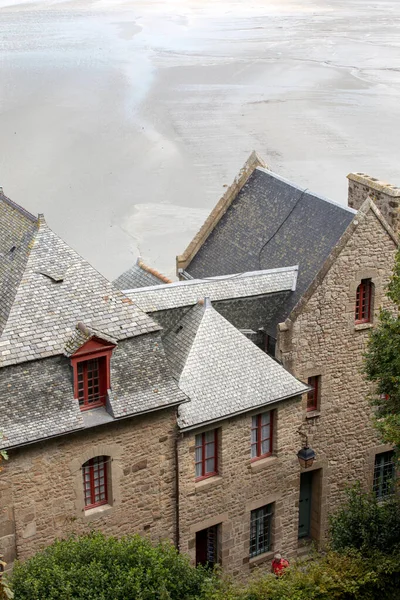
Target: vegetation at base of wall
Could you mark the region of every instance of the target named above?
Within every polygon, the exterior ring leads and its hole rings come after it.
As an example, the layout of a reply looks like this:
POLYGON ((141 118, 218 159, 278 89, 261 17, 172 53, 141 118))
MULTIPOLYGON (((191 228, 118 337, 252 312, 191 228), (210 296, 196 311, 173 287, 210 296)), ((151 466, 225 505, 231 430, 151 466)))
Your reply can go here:
POLYGON ((16 600, 398 600, 400 585, 400 500, 395 496, 379 502, 374 495, 362 491, 360 484, 347 491, 347 500, 330 521, 330 551, 324 554, 315 552, 313 556, 302 561, 293 561, 282 577, 277 578, 266 571, 270 565, 258 570, 246 585, 239 585, 226 578, 217 570, 213 572, 203 568, 190 566, 188 557, 179 554, 169 542, 153 547, 150 542, 138 536, 126 537, 119 540, 99 533, 59 540, 24 563, 15 565, 12 582, 16 600))
MULTIPOLYGON (((312 560, 300 561, 292 565, 280 579, 272 575, 259 574, 254 576, 250 582, 236 596, 237 600, 398 600, 398 591, 400 583, 400 557, 376 557, 367 561, 358 552, 338 553, 333 551, 323 555, 315 555, 312 560), (378 558, 378 565, 374 562, 378 558)), ((223 596, 215 596, 213 600, 222 600, 223 596)))
POLYGON ((139 536, 126 537, 119 539, 108 537, 100 533, 93 533, 88 535, 57 541, 22 564, 15 564, 12 580, 12 586, 16 600, 167 600, 204 599, 210 586, 218 587, 217 576, 205 569, 192 567, 187 557, 179 554, 171 544, 163 543, 153 547, 150 542, 139 536))
POLYGON ((359 483, 347 491, 347 499, 344 504, 330 520, 330 544, 332 549, 342 553, 351 549, 359 551, 363 556, 368 557, 377 551, 389 555, 400 552, 400 498, 396 495, 391 495, 383 501, 377 499, 373 493, 364 492, 359 483))
POLYGON ((165 544, 153 548, 148 542, 137 537, 118 540, 98 534, 57 542, 22 565, 17 565, 13 577, 15 600, 158 600, 375 600, 397 600, 400 587, 400 554, 389 556, 376 552, 367 559, 358 552, 353 550, 342 553, 332 551, 324 555, 315 554, 312 560, 294 562, 281 578, 260 570, 255 573, 248 584, 240 586, 224 578, 217 572, 211 573, 204 569, 190 566, 186 558, 177 554, 171 545, 165 544))
POLYGON ((375 420, 375 425, 384 441, 394 445, 400 450, 400 248, 396 255, 394 268, 387 292, 387 296, 397 307, 397 311, 394 315, 390 311, 381 309, 376 327, 371 330, 367 350, 364 356, 364 370, 366 378, 373 384, 373 393, 370 399, 372 404, 376 411, 375 420))

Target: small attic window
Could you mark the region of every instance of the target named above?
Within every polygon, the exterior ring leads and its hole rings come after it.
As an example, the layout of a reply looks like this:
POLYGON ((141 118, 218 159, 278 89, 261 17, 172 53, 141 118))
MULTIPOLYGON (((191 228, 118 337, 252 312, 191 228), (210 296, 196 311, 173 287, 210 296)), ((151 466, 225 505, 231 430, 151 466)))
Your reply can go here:
POLYGON ((106 357, 98 357, 88 360, 77 362, 77 386, 79 406, 83 410, 105 405, 107 392, 107 371, 106 357))
POLYGON ((9 251, 10 254, 13 254, 16 249, 16 246, 15 245, 11 247, 9 251))
POLYGON ((183 329, 183 325, 179 325, 175 331, 176 335, 177 334, 183 329))
POLYGON ((106 404, 108 391, 111 387, 110 367, 112 352, 116 345, 94 338, 89 338, 71 357, 71 365, 73 369, 74 396, 78 401, 80 410, 83 411, 107 405, 106 404))

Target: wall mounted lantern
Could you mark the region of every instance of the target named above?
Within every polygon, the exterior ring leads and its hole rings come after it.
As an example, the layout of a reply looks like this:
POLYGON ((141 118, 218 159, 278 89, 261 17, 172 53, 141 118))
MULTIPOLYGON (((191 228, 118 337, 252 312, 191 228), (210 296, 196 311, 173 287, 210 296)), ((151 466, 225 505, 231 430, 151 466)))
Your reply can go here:
POLYGON ((303 431, 299 430, 297 432, 305 438, 304 446, 298 451, 297 455, 299 462, 300 466, 305 469, 310 468, 313 464, 315 460, 316 456, 315 452, 308 444, 308 437, 303 431))

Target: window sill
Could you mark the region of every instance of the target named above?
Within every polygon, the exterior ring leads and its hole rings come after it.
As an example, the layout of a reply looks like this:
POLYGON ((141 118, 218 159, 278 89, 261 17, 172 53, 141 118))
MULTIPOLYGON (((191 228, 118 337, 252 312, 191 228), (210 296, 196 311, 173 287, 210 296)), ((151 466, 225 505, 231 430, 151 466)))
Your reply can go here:
POLYGON ((277 461, 277 456, 270 456, 265 458, 261 458, 258 460, 251 462, 250 465, 251 472, 256 473, 267 468, 273 464, 277 461))
POLYGON ((217 486, 222 484, 223 480, 224 479, 220 476, 216 475, 208 478, 203 479, 199 481, 195 482, 195 492, 198 493, 204 490, 209 490, 209 489, 217 486))
POLYGON ((273 551, 269 551, 254 557, 249 558, 249 565, 252 567, 256 567, 268 561, 271 561, 274 557, 274 553, 273 551))
POLYGON ((354 330, 357 331, 365 330, 373 328, 373 323, 369 322, 365 323, 354 324, 354 330))
POLYGON ((106 515, 111 511, 113 507, 109 504, 105 504, 100 506, 86 510, 85 509, 84 514, 85 520, 86 520, 90 521, 101 517, 106 515))
POLYGON ((312 411, 308 411, 306 414, 306 419, 310 419, 317 418, 321 416, 321 414, 319 410, 314 410, 312 411))

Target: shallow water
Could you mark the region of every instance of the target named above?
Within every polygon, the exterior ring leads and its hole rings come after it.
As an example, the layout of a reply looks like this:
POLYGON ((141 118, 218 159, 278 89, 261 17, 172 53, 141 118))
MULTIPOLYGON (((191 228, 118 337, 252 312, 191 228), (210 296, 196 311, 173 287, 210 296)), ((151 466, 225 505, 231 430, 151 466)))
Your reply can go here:
POLYGON ((43 212, 51 227, 108 277, 114 277, 130 265, 139 253, 152 265, 169 274, 173 273, 175 253, 181 253, 252 150, 256 149, 274 170, 304 186, 345 204, 348 172, 356 169, 400 185, 399 153, 400 109, 400 1, 382 2, 364 0, 272 1, 181 0, 114 2, 110 0, 57 2, 0 0, 0 183, 8 195, 34 213, 43 212))

